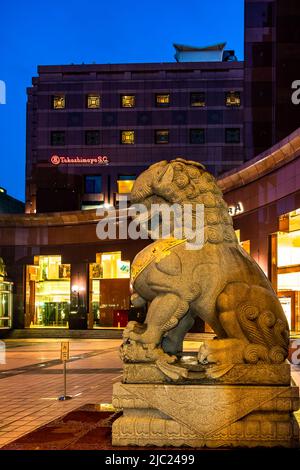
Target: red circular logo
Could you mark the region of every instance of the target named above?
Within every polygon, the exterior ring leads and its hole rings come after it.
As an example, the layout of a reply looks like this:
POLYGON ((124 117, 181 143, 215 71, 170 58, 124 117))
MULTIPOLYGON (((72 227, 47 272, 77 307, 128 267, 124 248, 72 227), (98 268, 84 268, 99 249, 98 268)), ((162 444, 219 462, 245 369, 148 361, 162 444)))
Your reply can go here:
POLYGON ((56 155, 53 155, 51 158, 51 163, 54 165, 59 165, 60 163, 60 157, 56 155))

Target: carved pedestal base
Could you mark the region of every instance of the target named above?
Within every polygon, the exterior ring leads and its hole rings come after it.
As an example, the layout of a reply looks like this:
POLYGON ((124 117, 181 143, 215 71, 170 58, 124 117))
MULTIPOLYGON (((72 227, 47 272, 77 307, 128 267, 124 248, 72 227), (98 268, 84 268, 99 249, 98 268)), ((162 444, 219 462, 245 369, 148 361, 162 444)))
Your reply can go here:
POLYGON ((298 425, 294 419, 293 414, 299 407, 299 395, 298 388, 293 386, 212 385, 125 384, 121 383, 115 383, 113 391, 113 404, 116 409, 123 409, 123 416, 114 422, 112 432, 112 445, 125 446, 131 445, 142 446, 152 445, 161 446, 222 447, 220 446, 251 447, 259 446, 266 447, 280 446, 289 447, 297 447, 299 442, 298 425))

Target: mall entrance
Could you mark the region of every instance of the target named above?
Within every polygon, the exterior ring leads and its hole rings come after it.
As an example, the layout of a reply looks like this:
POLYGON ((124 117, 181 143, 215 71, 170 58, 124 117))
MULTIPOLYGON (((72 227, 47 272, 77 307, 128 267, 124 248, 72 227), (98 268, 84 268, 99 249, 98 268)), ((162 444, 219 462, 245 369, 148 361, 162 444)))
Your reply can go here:
POLYGON ((109 253, 100 253, 96 255, 96 263, 90 264, 90 314, 93 320, 93 328, 118 328, 127 326, 130 303, 130 290, 129 286, 130 280, 130 262, 121 259, 121 252, 111 252, 109 253))
POLYGON ((44 255, 34 257, 34 264, 26 266, 26 317, 25 327, 35 328, 69 328, 73 329, 94 328, 121 328, 127 326, 130 307, 130 261, 122 260, 121 251, 95 254, 95 262, 85 266, 89 268, 85 275, 83 270, 77 273, 75 264, 73 274, 71 264, 63 264, 61 255, 44 255), (88 285, 88 293, 84 287, 88 285))
POLYGON ((271 235, 271 267, 270 271, 272 284, 280 300, 292 333, 299 331, 300 327, 300 209, 288 213, 279 217, 279 231, 271 235))
POLYGON ((27 265, 26 286, 26 299, 27 327, 60 327, 67 328, 68 324, 70 309, 70 264, 62 264, 60 255, 52 255, 50 256, 38 256, 34 257, 34 265, 27 265))

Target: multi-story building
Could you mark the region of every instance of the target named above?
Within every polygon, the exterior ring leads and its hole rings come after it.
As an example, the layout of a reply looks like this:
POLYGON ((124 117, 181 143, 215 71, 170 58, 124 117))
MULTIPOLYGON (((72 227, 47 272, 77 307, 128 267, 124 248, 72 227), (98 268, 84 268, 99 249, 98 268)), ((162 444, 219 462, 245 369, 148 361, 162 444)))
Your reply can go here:
POLYGON ((300 333, 300 135, 299 106, 292 100, 293 84, 298 78, 300 52, 299 41, 299 2, 288 0, 245 0, 245 63, 237 61, 232 51, 224 51, 224 43, 204 49, 176 45, 176 62, 160 64, 42 66, 28 93, 26 197, 26 215, 0 215, 0 287, 3 306, 1 328, 14 327, 107 328, 124 326, 131 315, 129 285, 130 266, 135 254, 150 241, 144 240, 99 240, 96 235, 98 218, 94 209, 102 204, 117 204, 120 194, 129 193, 136 176, 153 162, 178 156, 202 162, 217 176, 230 210, 240 242, 264 270, 281 300, 292 331, 300 333), (14 309, 11 303, 13 281, 14 309))
POLYGON ((149 165, 162 159, 171 159, 177 156, 200 161, 216 175, 240 165, 244 161, 243 134, 243 63, 236 60, 233 51, 224 51, 225 43, 205 48, 192 48, 176 45, 176 63, 45 66, 38 67, 38 77, 33 78, 33 86, 28 89, 27 130, 26 212, 47 212, 93 208, 103 204, 117 204, 119 194, 130 192, 134 178, 149 165))
POLYGON ((295 100, 291 97, 300 86, 300 52, 300 3, 296 0, 245 0, 245 96, 244 105, 245 117, 244 121, 245 137, 245 160, 252 158, 286 137, 300 126, 300 100, 295 100))

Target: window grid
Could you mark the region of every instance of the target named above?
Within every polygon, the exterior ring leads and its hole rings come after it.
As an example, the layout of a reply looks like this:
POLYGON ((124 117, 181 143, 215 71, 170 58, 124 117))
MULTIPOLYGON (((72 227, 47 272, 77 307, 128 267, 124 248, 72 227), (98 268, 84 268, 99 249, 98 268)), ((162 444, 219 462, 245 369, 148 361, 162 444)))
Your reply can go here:
POLYGON ((156 106, 162 107, 166 107, 170 105, 170 94, 164 93, 166 94, 156 94, 156 106))
POLYGON ((121 132, 121 144, 130 145, 135 143, 135 132, 132 130, 124 130, 122 131, 121 132))
POLYGON ((193 128, 195 129, 190 129, 190 144, 204 144, 205 142, 205 130, 202 128, 193 128))
POLYGON ((131 108, 135 107, 135 95, 121 95, 121 107, 127 108, 131 108))
POLYGON ((236 91, 230 91, 225 93, 225 105, 228 107, 239 107, 241 104, 241 99, 240 92, 236 91))
POLYGON ((99 145, 100 143, 100 131, 96 130, 89 130, 85 131, 85 144, 88 145, 99 145))
POLYGON ((52 146, 64 146, 65 144, 65 132, 63 131, 51 131, 51 135, 50 137, 52 146))
POLYGON ((228 144, 235 144, 240 143, 240 128, 226 128, 225 131, 225 143, 228 144))
POLYGON ((155 143, 158 144, 168 144, 169 142, 169 130, 165 130, 165 129, 163 130, 156 130, 155 133, 155 143))
POLYGON ((206 105, 205 97, 205 93, 203 92, 194 92, 190 94, 190 105, 193 107, 205 107, 206 105))
POLYGON ((90 109, 96 109, 100 108, 100 95, 94 94, 89 94, 87 97, 87 108, 90 109))
POLYGON ((52 98, 52 108, 55 109, 64 109, 65 107, 65 95, 54 95, 52 98))

